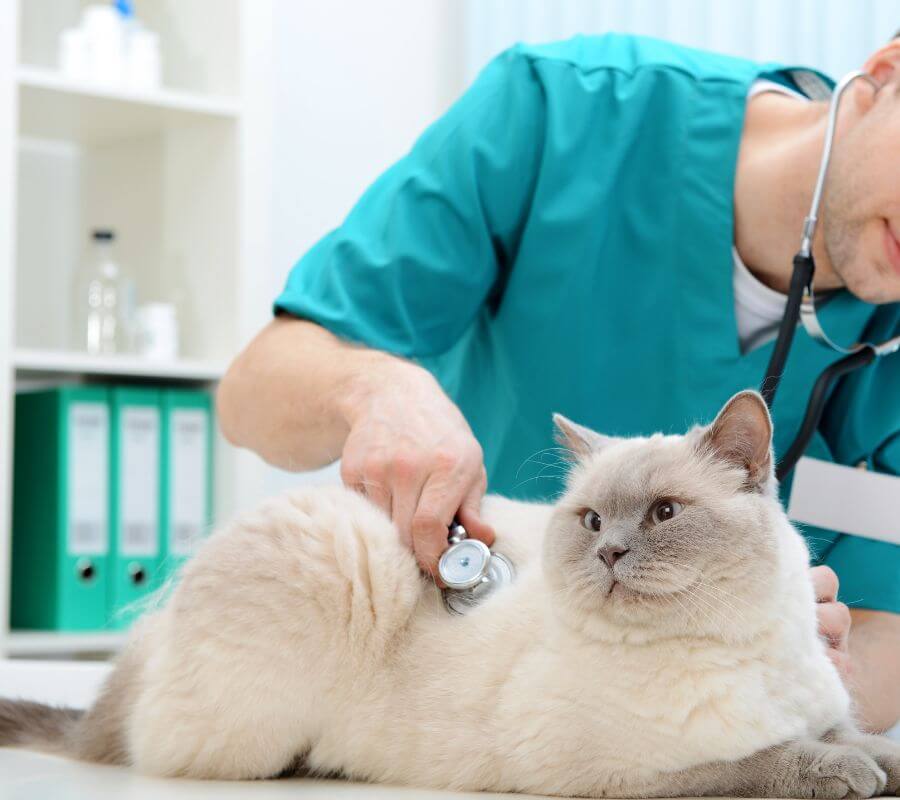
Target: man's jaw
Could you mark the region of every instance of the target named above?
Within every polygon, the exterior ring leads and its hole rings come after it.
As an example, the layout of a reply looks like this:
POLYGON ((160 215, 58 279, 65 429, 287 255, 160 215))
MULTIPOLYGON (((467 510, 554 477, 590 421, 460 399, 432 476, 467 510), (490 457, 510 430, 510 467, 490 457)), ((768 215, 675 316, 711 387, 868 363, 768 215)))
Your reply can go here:
POLYGON ((897 275, 900 276, 900 231, 892 225, 890 220, 884 219, 884 232, 883 236, 885 253, 888 261, 897 275))

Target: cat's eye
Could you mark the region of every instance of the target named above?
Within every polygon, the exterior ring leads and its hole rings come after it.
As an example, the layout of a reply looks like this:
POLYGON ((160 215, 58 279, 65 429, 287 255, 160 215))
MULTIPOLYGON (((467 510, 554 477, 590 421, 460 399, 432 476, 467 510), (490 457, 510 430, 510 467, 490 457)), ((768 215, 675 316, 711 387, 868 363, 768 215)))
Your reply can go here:
POLYGON ((591 509, 587 509, 583 514, 581 520, 584 527, 595 532, 601 530, 601 519, 598 513, 591 509))
POLYGON ((683 505, 677 501, 671 500, 661 500, 654 505, 651 512, 651 517, 654 523, 661 523, 670 520, 679 514, 683 509, 683 505))

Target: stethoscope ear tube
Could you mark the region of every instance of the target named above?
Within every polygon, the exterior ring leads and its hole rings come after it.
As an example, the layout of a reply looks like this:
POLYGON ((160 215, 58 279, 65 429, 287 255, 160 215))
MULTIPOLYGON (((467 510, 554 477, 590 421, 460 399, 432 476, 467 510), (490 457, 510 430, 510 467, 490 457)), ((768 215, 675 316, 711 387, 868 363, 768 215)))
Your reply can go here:
POLYGON ((805 414, 799 430, 790 446, 778 463, 776 469, 776 477, 780 482, 795 467, 818 427, 831 385, 839 378, 871 363, 879 356, 871 345, 866 345, 860 349, 831 364, 819 374, 810 396, 805 414))
POLYGON ((793 269, 785 313, 780 324, 777 339, 760 390, 767 405, 771 411, 800 318, 809 336, 845 356, 823 370, 818 377, 809 398, 801 426, 793 441, 776 467, 776 476, 780 481, 792 470, 802 455, 818 427, 831 386, 840 377, 871 363, 880 356, 900 350, 900 336, 879 344, 857 343, 848 348, 837 345, 826 335, 817 317, 813 289, 815 265, 812 253, 813 240, 836 128, 838 109, 842 95, 855 80, 862 78, 867 81, 878 91, 880 86, 872 76, 864 72, 858 71, 847 74, 835 88, 830 105, 821 161, 809 212, 804 222, 800 249, 793 259, 793 269))
POLYGON ((767 407, 771 410, 777 389, 781 379, 797 327, 804 290, 810 285, 814 271, 814 262, 811 254, 797 253, 793 260, 793 270, 785 312, 780 324, 777 338, 760 390, 767 407))

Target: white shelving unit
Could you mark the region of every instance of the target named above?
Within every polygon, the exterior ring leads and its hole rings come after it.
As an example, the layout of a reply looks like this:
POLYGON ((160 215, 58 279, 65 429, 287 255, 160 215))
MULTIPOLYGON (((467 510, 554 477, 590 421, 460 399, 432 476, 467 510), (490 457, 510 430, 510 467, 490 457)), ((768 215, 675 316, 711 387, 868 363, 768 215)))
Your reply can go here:
POLYGON ((77 377, 121 377, 154 380, 200 382, 214 382, 221 378, 226 368, 226 363, 196 359, 179 359, 175 361, 155 361, 128 355, 98 357, 80 353, 45 350, 16 349, 12 357, 17 375, 24 377, 66 376, 77 377))
MULTIPOLYGON (((122 646, 123 635, 9 631, 14 396, 18 387, 76 382, 151 382, 214 387, 235 353, 268 316, 271 297, 262 296, 253 269, 269 258, 271 140, 272 0, 220 0, 212 14, 209 0, 136 0, 137 17, 160 36, 164 87, 147 92, 71 80, 56 69, 56 44, 60 32, 75 24, 87 0, 6 0, 0 4, 0 656, 45 657, 112 653, 122 646), (135 356, 93 357, 71 350, 71 289, 74 272, 84 255, 90 229, 109 227, 117 232, 117 256, 136 283, 140 300, 167 300, 177 304, 183 356, 172 362, 153 362, 135 356)), ((227 515, 252 501, 264 468, 259 460, 231 450, 220 437, 216 444, 216 517, 227 515)))
POLYGON ((206 96, 198 93, 163 89, 152 92, 137 92, 70 80, 54 70, 20 65, 16 70, 16 78, 20 91, 20 129, 23 135, 41 139, 63 139, 85 145, 93 145, 150 135, 201 120, 205 117, 235 120, 240 116, 240 107, 234 98, 206 96))
POLYGON ((10 631, 6 637, 5 650, 7 656, 23 657, 109 655, 117 653, 126 642, 126 635, 119 633, 102 633, 90 634, 19 631, 10 631))

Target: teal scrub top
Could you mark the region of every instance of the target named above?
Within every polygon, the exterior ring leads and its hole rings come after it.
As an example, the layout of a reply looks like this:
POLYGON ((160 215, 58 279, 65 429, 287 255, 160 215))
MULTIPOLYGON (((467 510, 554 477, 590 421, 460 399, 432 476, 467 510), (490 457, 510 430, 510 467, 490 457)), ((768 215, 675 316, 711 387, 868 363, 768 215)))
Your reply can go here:
MULTIPOLYGON (((484 449, 490 491, 523 498, 549 498, 560 492, 563 469, 554 453, 551 413, 555 411, 609 435, 676 433, 712 417, 733 392, 760 384, 773 343, 742 354, 735 320, 732 258, 734 177, 748 88, 760 76, 792 85, 790 71, 777 64, 760 64, 633 36, 605 34, 541 46, 516 46, 493 59, 466 93, 419 138, 410 153, 385 172, 363 195, 341 226, 320 240, 293 268, 275 311, 313 320, 346 339, 416 360, 431 368, 463 412, 484 449)), ((900 473, 900 356, 893 356, 839 382, 807 455, 852 466, 865 459, 873 469, 900 473)), ((809 528, 804 531, 816 562, 833 566, 841 581, 841 598, 853 606, 900 612, 900 546, 809 528)), ((776 452, 783 452, 798 428, 814 378, 836 356, 798 330, 773 411, 776 452)), ((821 310, 824 323, 839 341, 900 335, 900 305, 871 306, 840 292, 821 310)))

